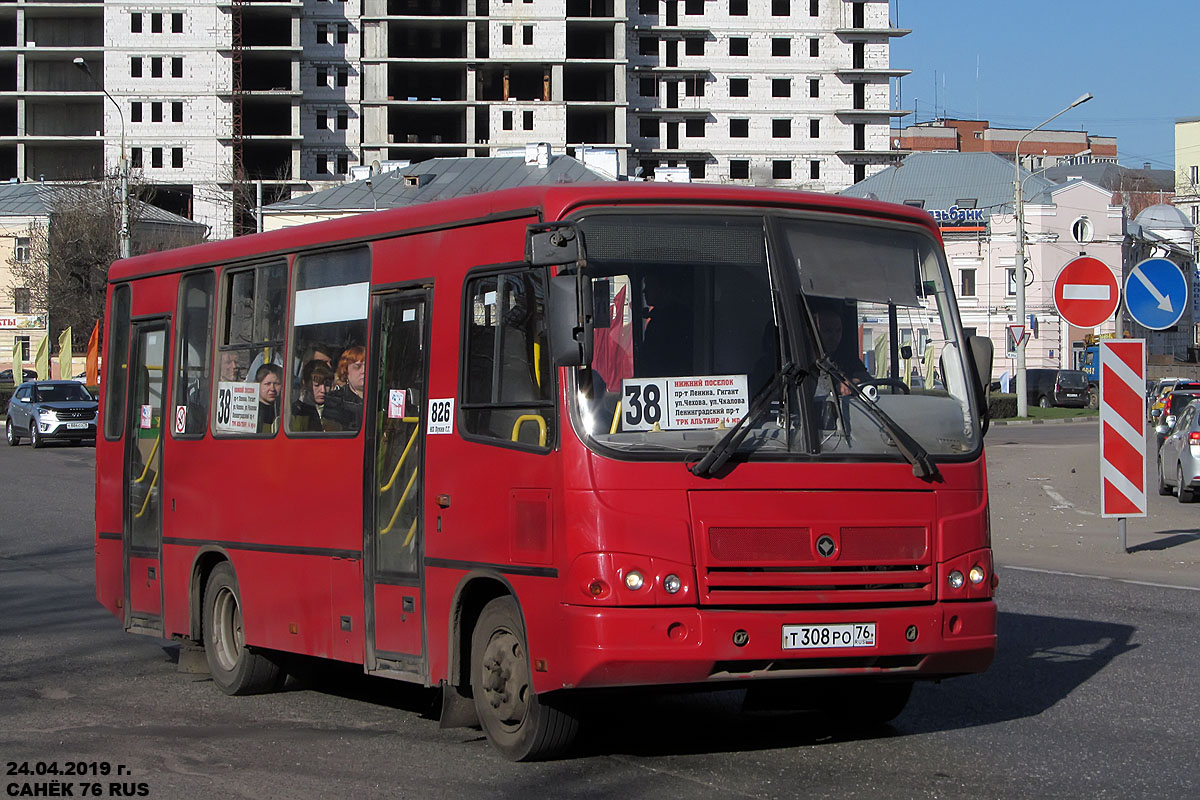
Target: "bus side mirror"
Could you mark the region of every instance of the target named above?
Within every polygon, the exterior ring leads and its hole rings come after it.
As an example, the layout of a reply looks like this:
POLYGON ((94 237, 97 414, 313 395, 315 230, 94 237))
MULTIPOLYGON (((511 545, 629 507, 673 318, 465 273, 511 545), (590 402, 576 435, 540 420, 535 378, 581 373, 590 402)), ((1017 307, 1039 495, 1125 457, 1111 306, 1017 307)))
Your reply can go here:
POLYGON ((551 356, 554 366, 586 366, 592 361, 594 315, 592 283, 590 279, 572 274, 551 277, 549 284, 547 309, 549 325, 551 356))
POLYGON ((579 235, 574 224, 567 222, 531 224, 527 228, 526 261, 533 266, 550 266, 575 264, 580 258, 579 235))
POLYGON ((968 336, 967 346, 974 373, 975 386, 981 407, 985 433, 988 426, 987 394, 986 390, 992 373, 994 350, 993 343, 990 338, 976 335, 968 336))

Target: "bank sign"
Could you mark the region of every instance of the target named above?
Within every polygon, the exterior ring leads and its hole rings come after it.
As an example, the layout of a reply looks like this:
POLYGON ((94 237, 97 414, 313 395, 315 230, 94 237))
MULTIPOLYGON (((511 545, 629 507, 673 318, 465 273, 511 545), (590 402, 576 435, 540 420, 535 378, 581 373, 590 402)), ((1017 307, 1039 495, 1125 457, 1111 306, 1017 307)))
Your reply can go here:
POLYGON ((952 206, 947 209, 933 209, 928 211, 940 225, 945 226, 972 225, 977 224, 982 225, 986 223, 983 209, 969 208, 961 208, 957 206, 952 206))

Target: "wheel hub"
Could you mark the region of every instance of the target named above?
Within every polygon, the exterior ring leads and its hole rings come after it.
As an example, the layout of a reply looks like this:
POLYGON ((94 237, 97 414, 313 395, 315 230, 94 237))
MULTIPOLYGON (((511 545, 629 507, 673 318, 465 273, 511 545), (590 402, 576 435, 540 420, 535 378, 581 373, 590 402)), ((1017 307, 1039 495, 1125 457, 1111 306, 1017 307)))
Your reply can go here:
POLYGON ((519 639, 508 631, 498 631, 489 641, 482 660, 482 681, 486 700, 495 711, 498 718, 509 725, 519 723, 526 715, 529 685, 523 650, 519 639))

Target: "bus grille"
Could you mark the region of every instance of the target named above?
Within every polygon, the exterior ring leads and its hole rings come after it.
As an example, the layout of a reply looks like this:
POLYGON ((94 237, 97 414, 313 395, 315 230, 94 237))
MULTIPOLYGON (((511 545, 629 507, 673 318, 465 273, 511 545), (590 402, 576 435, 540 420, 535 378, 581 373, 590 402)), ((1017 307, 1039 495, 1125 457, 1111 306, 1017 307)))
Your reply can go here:
POLYGON ((926 526, 860 526, 833 528, 822 526, 817 530, 807 527, 709 527, 706 547, 697 555, 702 602, 714 605, 783 605, 804 606, 906 604, 934 601, 934 573, 926 526), (829 556, 821 553, 818 541, 827 537, 835 548, 829 556))

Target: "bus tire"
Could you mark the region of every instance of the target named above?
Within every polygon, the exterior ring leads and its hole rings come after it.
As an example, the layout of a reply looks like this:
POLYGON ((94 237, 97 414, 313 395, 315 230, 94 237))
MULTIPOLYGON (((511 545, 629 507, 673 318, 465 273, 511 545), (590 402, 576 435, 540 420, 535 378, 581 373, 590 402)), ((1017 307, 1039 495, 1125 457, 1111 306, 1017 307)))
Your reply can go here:
POLYGON ((203 638, 207 660, 213 681, 226 695, 247 695, 276 691, 287 676, 275 661, 262 653, 247 647, 245 643, 240 594, 234 570, 228 562, 223 562, 214 568, 207 581, 203 599, 203 638))
POLYGON ((516 602, 511 596, 492 599, 484 608, 473 630, 471 644, 471 687, 479 721, 492 746, 511 761, 529 761, 553 758, 567 749, 578 733, 578 718, 560 704, 541 698, 534 692, 523 624, 516 602))

